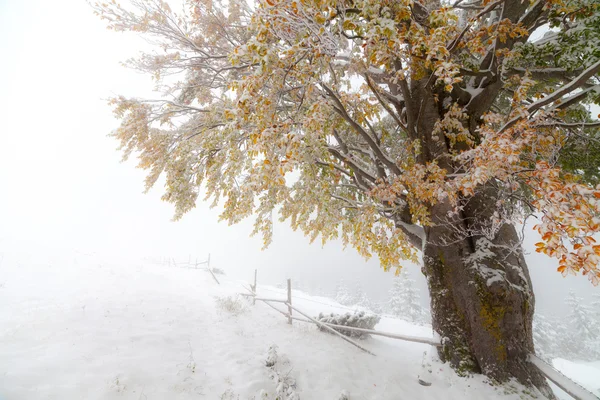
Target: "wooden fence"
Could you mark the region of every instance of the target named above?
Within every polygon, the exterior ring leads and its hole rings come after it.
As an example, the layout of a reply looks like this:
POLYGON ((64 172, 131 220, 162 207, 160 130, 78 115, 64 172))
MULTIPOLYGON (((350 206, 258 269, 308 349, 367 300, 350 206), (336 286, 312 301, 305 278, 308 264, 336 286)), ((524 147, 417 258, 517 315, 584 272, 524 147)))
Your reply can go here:
MULTIPOLYGON (((250 293, 239 293, 243 296, 252 298, 252 304, 261 301, 279 313, 286 317, 288 324, 292 324, 292 321, 297 321, 314 324, 350 343, 368 354, 375 356, 373 352, 336 330, 340 329, 358 332, 400 340, 431 345, 437 347, 441 346, 440 342, 432 338, 427 338, 353 327, 336 325, 319 321, 305 313, 292 303, 291 279, 287 279, 287 298, 283 299, 273 298, 265 298, 257 296, 257 270, 255 270, 253 283, 249 287, 243 286, 250 293), (287 307, 287 312, 281 310, 270 303, 279 303, 287 307), (302 317, 293 316, 294 311, 302 317)), ((576 400, 600 400, 600 398, 566 376, 549 364, 535 355, 531 354, 528 360, 535 367, 548 379, 576 400)), ((210 265, 210 253, 206 261, 192 262, 191 255, 188 262, 178 263, 172 258, 167 259, 168 265, 179 266, 177 267, 208 271, 217 284, 221 285, 210 265)), ((431 383, 423 382, 422 384, 428 385, 431 383)))
POLYGON ((190 255, 187 261, 177 263, 174 258, 170 257, 164 258, 159 264, 170 266, 182 268, 187 269, 196 269, 205 271, 209 272, 216 283, 220 285, 220 283, 210 265, 211 257, 209 252, 207 260, 199 262, 197 257, 193 262, 190 255))
MULTIPOLYGON (((253 305, 257 301, 261 301, 273 309, 286 317, 289 325, 295 320, 307 323, 312 323, 350 343, 365 352, 374 356, 377 355, 372 352, 353 340, 339 332, 335 329, 341 329, 349 331, 353 331, 400 340, 425 344, 437 347, 441 346, 441 342, 432 338, 427 338, 353 327, 336 325, 319 321, 305 313, 292 303, 291 279, 287 279, 287 299, 269 298, 265 298, 257 296, 257 270, 255 270, 254 277, 254 283, 250 285, 250 289, 244 286, 249 293, 240 293, 241 295, 252 298, 253 305), (280 310, 270 303, 278 303, 287 306, 287 312, 280 310), (300 318, 293 315, 294 311, 305 318, 300 318)), ((543 375, 576 400, 600 400, 600 398, 578 384, 535 355, 529 355, 529 362, 539 370, 543 375)))

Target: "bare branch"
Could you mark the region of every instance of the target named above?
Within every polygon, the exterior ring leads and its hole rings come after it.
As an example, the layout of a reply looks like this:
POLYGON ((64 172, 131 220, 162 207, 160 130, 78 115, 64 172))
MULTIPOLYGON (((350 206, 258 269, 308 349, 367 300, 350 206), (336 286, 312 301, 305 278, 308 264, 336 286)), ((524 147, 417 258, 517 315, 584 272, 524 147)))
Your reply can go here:
POLYGON ((552 122, 546 122, 534 125, 536 127, 549 127, 553 126, 565 128, 579 128, 583 129, 590 128, 596 128, 600 127, 600 121, 591 122, 569 123, 564 122, 560 121, 554 121, 552 122))
POLYGON ((341 117, 349 123, 356 132, 360 134, 377 156, 379 160, 393 172, 398 175, 401 173, 400 169, 396 166, 394 162, 387 157, 368 132, 365 131, 354 119, 350 117, 341 101, 333 91, 333 90, 323 83, 320 84, 337 105, 334 109, 341 117))
POLYGON ((551 94, 537 101, 528 107, 528 111, 532 113, 544 106, 556 101, 567 94, 568 94, 581 87, 600 70, 600 60, 598 60, 570 82, 551 94))
POLYGON ((473 22, 480 18, 486 14, 492 11, 499 5, 503 3, 508 0, 496 0, 488 5, 480 12, 472 18, 470 23, 468 23, 465 27, 455 39, 451 43, 448 47, 448 51, 452 52, 454 49, 460 42, 468 30, 472 28, 473 22))

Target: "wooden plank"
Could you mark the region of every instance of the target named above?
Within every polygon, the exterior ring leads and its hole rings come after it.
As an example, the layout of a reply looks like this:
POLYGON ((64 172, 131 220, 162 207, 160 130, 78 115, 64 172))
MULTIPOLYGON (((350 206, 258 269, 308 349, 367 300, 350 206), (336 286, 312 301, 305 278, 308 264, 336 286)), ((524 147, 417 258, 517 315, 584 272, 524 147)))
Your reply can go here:
MULTIPOLYGON (((267 301, 263 300, 260 301, 262 301, 267 305, 272 308, 276 311, 280 313, 286 317, 289 317, 288 313, 285 312, 279 309, 278 309, 267 301)), ((292 317, 292 319, 303 322, 312 323, 314 323, 313 322, 307 319, 296 317, 292 317)), ((245 295, 247 294, 243 294, 241 295, 245 295)), ((246 295, 249 296, 251 295, 246 295)))
POLYGON ((266 298, 262 298, 258 297, 251 293, 250 294, 242 293, 237 293, 240 295, 250 297, 254 297, 256 301, 257 300, 265 302, 275 302, 280 303, 287 304, 287 300, 285 299, 280 299, 266 298))
MULTIPOLYGON (((373 335, 386 337, 406 341, 431 345, 433 346, 440 347, 441 343, 431 338, 427 338, 400 334, 388 332, 352 327, 332 324, 319 321, 319 324, 328 326, 332 328, 343 329, 372 334, 373 335)), ((287 304, 287 300, 277 299, 260 298, 256 297, 256 300, 283 303, 287 304)), ((292 319, 296 319, 300 321, 315 323, 311 320, 298 319, 292 316, 292 319)), ((240 295, 249 297, 254 296, 251 292, 250 294, 245 293, 240 293, 240 295)), ((287 316, 289 314, 283 313, 287 316)), ((250 291, 247 287, 246 289, 250 291)))
MULTIPOLYGON (((293 320, 295 320, 299 321, 313 324, 313 322, 307 319, 303 318, 296 317, 292 317, 293 320)), ((286 315, 287 317, 287 314, 286 315)))
POLYGON ((531 363, 546 377, 560 388, 576 400, 599 400, 599 398, 577 383, 573 381, 544 361, 535 355, 530 354, 528 360, 531 363))
MULTIPOLYGON (((254 274, 254 284, 252 287, 252 291, 255 297, 257 293, 257 269, 255 269, 254 274)), ((255 303, 256 299, 254 297, 253 299, 253 305, 255 305, 255 303)))
POLYGON ((333 328, 341 329, 345 329, 358 332, 366 333, 374 335, 387 337, 389 338, 407 341, 426 344, 441 347, 441 343, 433 339, 393 333, 361 328, 338 325, 327 323, 322 323, 333 328))
POLYGON ((216 283, 220 285, 220 283, 216 277, 215 275, 210 268, 207 268, 208 270, 209 271, 216 282, 216 283))
POLYGON ((287 304, 287 300, 283 299, 275 299, 265 298, 255 297, 256 300, 262 301, 275 302, 280 303, 287 304))
POLYGON ((291 287, 291 279, 287 279, 287 295, 288 315, 288 324, 292 325, 292 306, 291 287))
MULTIPOLYGON (((372 334, 372 335, 388 337, 394 339, 426 344, 438 347, 442 345, 433 339, 399 334, 366 329, 362 328, 358 328, 327 323, 321 322, 321 324, 326 325, 332 328, 344 329, 362 332, 372 334)), ((302 319, 298 319, 298 320, 306 322, 314 323, 314 322, 302 319)))
POLYGON ((274 306, 268 302, 267 301, 263 301, 264 303, 278 312, 282 314, 287 317, 289 315, 283 311, 278 309, 274 306))
POLYGON ((344 340, 352 344, 360 349, 365 352, 374 356, 376 355, 370 351, 344 335, 338 332, 332 328, 318 321, 304 313, 295 307, 288 303, 289 307, 297 312, 314 323, 323 327, 344 340))

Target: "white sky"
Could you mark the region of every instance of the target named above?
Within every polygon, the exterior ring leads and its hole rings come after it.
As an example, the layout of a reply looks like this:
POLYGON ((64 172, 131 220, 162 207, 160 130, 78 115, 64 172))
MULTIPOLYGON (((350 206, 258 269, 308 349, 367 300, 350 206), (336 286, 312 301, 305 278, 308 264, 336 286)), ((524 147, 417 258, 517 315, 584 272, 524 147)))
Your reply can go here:
MULTIPOLYGON (((44 247, 104 255, 151 256, 167 256, 182 260, 189 256, 202 258, 211 253, 212 265, 223 268, 236 278, 250 279, 256 267, 263 282, 275 284, 290 276, 308 289, 332 291, 340 278, 351 284, 358 281, 375 300, 381 300, 391 285, 392 274, 383 273, 375 259, 366 263, 351 249, 342 252, 340 244, 333 243, 322 249, 320 244, 309 245, 307 240, 284 225, 276 225, 273 246, 261 253, 261 238, 248 238, 251 228, 250 222, 229 228, 226 223, 217 223, 218 212, 203 202, 180 222, 171 222, 173 207, 160 201, 160 187, 145 196, 142 192, 144 172, 134 168, 135 162, 121 163, 116 141, 105 136, 118 125, 104 99, 116 94, 144 96, 151 86, 150 79, 119 66, 119 62, 135 55, 144 42, 132 36, 108 31, 83 0, 30 1, 0 0, 0 167, 0 253, 16 243, 27 246, 33 253, 44 247)), ((542 313, 559 309, 569 286, 588 296, 595 291, 585 278, 563 278, 555 272, 556 264, 543 256, 535 254, 528 260, 542 313)), ((416 266, 410 268, 414 276, 419 274, 416 266)), ((527 239, 530 250, 535 238, 527 239)), ((418 283, 425 290, 424 279, 418 283)))

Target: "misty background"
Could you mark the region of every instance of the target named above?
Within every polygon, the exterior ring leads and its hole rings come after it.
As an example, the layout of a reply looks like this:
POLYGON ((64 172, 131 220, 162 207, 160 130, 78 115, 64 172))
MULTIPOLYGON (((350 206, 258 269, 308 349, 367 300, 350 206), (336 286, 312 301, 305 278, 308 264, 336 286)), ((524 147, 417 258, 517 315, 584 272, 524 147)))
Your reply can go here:
MULTIPOLYGON (((116 140, 106 136, 118 125, 105 99, 118 94, 142 97, 157 97, 149 91, 154 85, 149 78, 121 66, 119 62, 135 55, 148 45, 135 35, 108 31, 84 0, 64 0, 53 2, 39 0, 21 1, 0 0, 0 47, 3 61, 0 65, 0 254, 19 249, 43 258, 46 253, 84 254, 102 259, 108 257, 126 260, 173 258, 177 261, 204 260, 211 253, 211 266, 221 268, 232 278, 251 280, 255 269, 259 271, 259 283, 277 285, 292 277, 296 287, 314 294, 333 296, 341 280, 351 289, 360 287, 376 302, 384 302, 392 285, 393 272, 383 272, 376 258, 365 262, 351 247, 344 250, 340 242, 331 242, 323 247, 318 240, 312 246, 300 232, 293 232, 286 223, 275 223, 273 244, 263 252, 261 237, 250 238, 252 220, 233 226, 218 222, 219 209, 209 209, 208 203, 202 202, 179 222, 172 222, 173 206, 160 200, 162 189, 160 182, 149 194, 143 194, 145 172, 135 168, 136 160, 121 163, 116 140)), ((533 251, 533 243, 539 241, 534 232, 526 226, 525 249, 537 299, 537 310, 544 314, 566 314, 567 308, 563 302, 571 288, 588 301, 598 290, 583 276, 563 278, 556 270, 557 262, 533 251)), ((426 284, 418 266, 405 263, 421 290, 422 302, 427 303, 426 284)))

